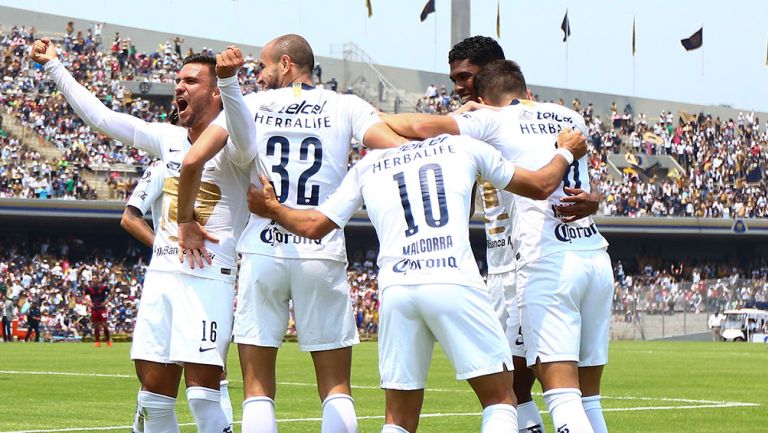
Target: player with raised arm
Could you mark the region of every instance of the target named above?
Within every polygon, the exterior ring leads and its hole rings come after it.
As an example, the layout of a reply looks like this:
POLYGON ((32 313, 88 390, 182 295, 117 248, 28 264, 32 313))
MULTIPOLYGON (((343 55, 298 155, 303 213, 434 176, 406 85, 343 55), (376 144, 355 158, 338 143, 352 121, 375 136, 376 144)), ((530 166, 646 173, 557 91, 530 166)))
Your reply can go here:
MULTIPOLYGON (((236 72, 244 62, 242 54, 236 47, 230 47, 218 56, 219 65, 217 69, 225 113, 204 134, 218 139, 200 142, 184 159, 179 207, 182 246, 198 251, 206 234, 191 217, 191 201, 202 164, 222 146, 218 137, 229 135, 244 157, 242 163, 252 163, 251 180, 258 184, 259 160, 276 186, 281 202, 300 208, 316 206, 336 189, 347 171, 348 156, 353 136, 370 148, 392 147, 405 141, 383 123, 371 105, 354 95, 345 95, 312 87, 313 52, 306 40, 298 35, 288 34, 272 40, 262 49, 259 62, 260 72, 257 81, 264 91, 242 96, 236 72)), ((346 270, 345 238, 342 230, 335 230, 320 238, 297 237, 269 219, 252 214, 237 248, 242 255, 233 340, 238 344, 244 383, 243 432, 275 432, 277 428, 274 412, 276 356, 288 326, 289 301, 293 302, 298 341, 301 350, 310 352, 315 366, 319 398, 322 402, 322 432, 357 432, 357 422, 350 386, 351 348, 359 339, 353 315, 346 270)))
MULTIPOLYGON (((516 196, 513 242, 517 253, 517 294, 528 365, 532 366, 543 386, 544 398, 557 429, 567 429, 571 432, 607 432, 600 401, 600 381, 607 358, 613 278, 606 242, 591 217, 575 220, 561 211, 562 198, 569 192, 568 187, 589 188, 587 162, 580 160, 572 164, 557 191, 546 200, 532 200, 516 196)), ((394 129, 401 133, 427 136, 442 132, 461 133, 487 142, 498 148, 507 159, 529 169, 535 169, 546 162, 554 150, 547 144, 562 128, 571 127, 587 132, 581 115, 560 105, 539 103, 525 99, 527 92, 524 76, 516 63, 509 61, 493 61, 475 77, 478 93, 483 102, 502 107, 499 112, 483 109, 455 116, 406 115, 393 118, 394 129)))
POLYGON ((196 209, 201 223, 221 241, 212 247, 211 267, 189 270, 177 260, 178 247, 177 211, 178 175, 183 157, 222 108, 219 92, 215 85, 215 59, 202 55, 188 56, 177 76, 175 102, 179 112, 179 126, 146 122, 128 115, 111 111, 69 74, 57 57, 55 47, 47 38, 33 43, 31 58, 42 64, 76 113, 91 127, 124 143, 145 151, 163 161, 166 171, 163 187, 162 215, 154 242, 153 255, 145 280, 131 352, 142 387, 139 402, 145 418, 145 432, 177 432, 179 427, 175 414, 175 403, 182 371, 185 375, 188 401, 199 432, 221 433, 232 431, 220 404, 219 377, 223 367, 231 332, 237 236, 246 219, 247 209, 242 205, 247 185, 247 168, 232 162, 239 159, 236 149, 228 147, 207 164, 196 209))
POLYGON ((386 415, 382 433, 413 433, 417 429, 434 342, 438 341, 455 368, 459 380, 467 379, 483 407, 482 432, 488 433, 517 431, 511 352, 479 272, 469 244, 468 214, 472 187, 478 174, 499 188, 539 199, 545 198, 555 190, 573 159, 587 152, 584 138, 578 131, 561 134, 558 141, 562 146, 548 164, 535 172, 520 168, 503 159, 500 153, 486 144, 466 137, 443 135, 420 142, 410 142, 397 149, 372 151, 352 168, 337 191, 316 209, 292 209, 280 203, 266 178, 262 178, 263 193, 251 188, 248 199, 251 211, 275 220, 295 234, 316 239, 344 225, 364 203, 380 242, 378 262, 381 305, 379 336, 379 368, 382 386, 386 393, 386 415))

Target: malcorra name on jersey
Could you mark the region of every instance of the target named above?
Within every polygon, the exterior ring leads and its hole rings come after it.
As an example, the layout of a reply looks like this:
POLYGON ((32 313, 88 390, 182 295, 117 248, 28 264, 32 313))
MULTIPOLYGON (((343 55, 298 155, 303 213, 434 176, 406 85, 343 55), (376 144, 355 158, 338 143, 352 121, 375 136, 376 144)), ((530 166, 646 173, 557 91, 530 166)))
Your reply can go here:
MULTIPOLYGON (((296 103, 285 106, 273 114, 263 114, 257 111, 255 115, 254 119, 257 124, 287 128, 299 128, 310 129, 331 128, 330 116, 321 116, 327 103, 327 101, 321 105, 309 104, 304 100, 300 103, 296 103), (294 117, 298 115, 308 115, 306 116, 294 117)), ((260 106, 261 111, 272 112, 269 106, 260 106)))
POLYGON ((563 129, 563 123, 573 125, 573 118, 554 112, 534 112, 529 110, 525 110, 520 114, 521 120, 519 126, 522 134, 557 134, 563 129), (546 123, 537 122, 523 123, 524 120, 532 120, 545 121, 546 123))
POLYGON ((450 153, 457 153, 452 145, 440 145, 450 136, 444 135, 427 141, 419 142, 412 142, 403 145, 399 148, 401 152, 396 152, 394 156, 388 156, 372 164, 373 173, 383 170, 387 170, 396 167, 409 164, 430 157, 450 153))

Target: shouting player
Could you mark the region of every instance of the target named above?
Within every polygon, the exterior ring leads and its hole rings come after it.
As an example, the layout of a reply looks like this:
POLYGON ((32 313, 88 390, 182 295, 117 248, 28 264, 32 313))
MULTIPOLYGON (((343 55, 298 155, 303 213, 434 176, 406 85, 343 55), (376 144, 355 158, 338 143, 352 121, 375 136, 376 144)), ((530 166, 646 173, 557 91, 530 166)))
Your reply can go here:
MULTIPOLYGON (((370 104, 353 95, 345 95, 312 87, 313 52, 306 40, 298 35, 288 34, 270 41, 262 50, 259 61, 260 71, 257 81, 264 91, 243 96, 237 82, 237 71, 244 62, 239 48, 230 47, 219 56, 217 71, 225 112, 205 133, 200 146, 193 149, 184 160, 179 207, 179 219, 190 222, 181 226, 181 245, 194 250, 202 249, 206 233, 193 221, 191 212, 195 187, 205 161, 220 148, 228 134, 244 156, 243 163, 252 163, 251 180, 258 184, 258 165, 265 164, 282 202, 299 208, 316 206, 338 187, 347 170, 352 137, 372 148, 391 147, 405 141, 384 124, 370 104)), ((319 396, 322 403, 322 432, 357 432, 357 421, 350 387, 351 347, 359 341, 352 310, 346 271, 345 240, 343 230, 333 230, 320 239, 296 236, 268 218, 252 215, 237 247, 242 256, 233 339, 238 345, 244 382, 243 431, 248 433, 277 431, 274 412, 276 356, 288 326, 289 301, 293 302, 299 349, 310 352, 315 366, 319 396)))
POLYGON ((228 147, 207 164, 200 193, 199 221, 221 241, 212 247, 211 266, 204 269, 189 269, 178 262, 177 199, 180 167, 184 156, 222 108, 220 95, 215 83, 215 58, 195 54, 186 58, 176 80, 175 101, 179 114, 178 125, 148 123, 128 115, 111 111, 86 89, 76 82, 57 58, 55 46, 46 38, 33 43, 31 57, 44 67, 74 110, 89 126, 124 143, 145 151, 163 161, 166 171, 163 187, 162 215, 154 244, 154 251, 145 280, 131 352, 142 387, 138 404, 144 415, 146 433, 178 431, 175 409, 179 381, 183 370, 187 387, 187 398, 199 432, 221 433, 232 430, 220 405, 219 378, 223 368, 231 333, 237 237, 246 219, 247 210, 242 206, 247 186, 247 168, 232 162, 240 159, 236 149, 228 147))

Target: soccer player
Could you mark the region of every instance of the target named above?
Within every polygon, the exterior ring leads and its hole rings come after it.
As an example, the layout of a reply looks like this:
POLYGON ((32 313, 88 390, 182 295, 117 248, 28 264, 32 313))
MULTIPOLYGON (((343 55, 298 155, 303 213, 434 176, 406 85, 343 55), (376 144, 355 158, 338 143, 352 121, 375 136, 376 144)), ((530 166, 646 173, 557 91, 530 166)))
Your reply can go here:
MULTIPOLYGON (((144 173, 127 202, 121 221, 121 227, 138 240, 152 249, 155 237, 155 230, 159 230, 162 211, 163 186, 166 170, 162 161, 155 161, 144 173), (151 209, 153 227, 149 227, 143 216, 151 209)), ((222 373, 219 388, 221 397, 220 404, 231 428, 233 424, 233 411, 228 391, 228 381, 226 377, 226 366, 222 373)), ((139 405, 140 393, 137 397, 137 409, 134 420, 133 433, 144 431, 144 416, 139 405)))
POLYGON ((162 212, 162 189, 165 178, 165 167, 162 161, 156 161, 145 171, 128 200, 121 221, 121 227, 144 245, 152 248, 155 237, 155 230, 159 229, 160 219, 162 212), (153 227, 149 227, 144 219, 144 215, 151 210, 153 227))
POLYGON ((89 286, 83 291, 91 308, 91 321, 94 329, 95 347, 101 347, 100 336, 103 329, 104 335, 104 339, 108 347, 112 346, 108 324, 108 309, 107 305, 110 300, 110 289, 106 277, 102 277, 100 281, 96 281, 96 276, 94 276, 91 281, 89 286))
MULTIPOLYGON (((613 275, 605 241, 591 217, 576 220, 560 211, 563 197, 575 188, 589 187, 587 164, 581 160, 573 163, 555 193, 544 201, 515 196, 515 214, 513 239, 517 257, 517 293, 527 364, 533 368, 544 389, 544 399, 558 431, 603 433, 607 431, 600 403, 600 382, 607 355, 613 275)), ((403 115, 392 119, 395 131, 413 136, 430 136, 445 132, 467 135, 488 142, 501 151, 507 159, 529 169, 540 167, 551 157, 552 149, 549 143, 562 128, 572 127, 587 133, 582 116, 560 105, 537 103, 526 99, 527 89, 522 71, 516 63, 509 61, 492 61, 474 77, 478 95, 483 102, 503 108, 498 112, 484 109, 453 116, 403 115)))
POLYGON ((483 407, 482 431, 486 433, 517 431, 516 403, 512 388, 512 359, 509 345, 494 311, 470 248, 467 217, 474 180, 479 174, 498 188, 540 199, 552 193, 574 158, 582 156, 586 150, 585 139, 578 131, 561 134, 558 143, 562 146, 548 164, 536 172, 517 167, 502 158, 500 153, 486 144, 466 137, 443 135, 424 141, 407 143, 396 149, 372 151, 352 168, 337 191, 316 209, 292 209, 280 203, 266 177, 262 178, 263 192, 250 188, 249 203, 252 211, 278 222, 293 233, 310 238, 318 238, 345 225, 364 202, 381 244, 378 260, 381 303, 379 345, 379 370, 386 397, 385 424, 381 433, 416 432, 423 400, 425 382, 435 340, 439 342, 454 366, 459 380, 467 379, 483 407))
MULTIPOLYGON (((512 223, 514 210, 513 195, 506 191, 494 188, 490 183, 482 180, 478 183, 481 189, 487 245, 486 253, 487 273, 487 284, 496 313, 509 340, 514 362, 514 391, 517 399, 518 425, 520 433, 544 433, 543 419, 531 394, 535 379, 533 371, 527 367, 525 359, 525 348, 520 329, 519 313, 516 304, 514 251, 511 240, 513 227, 512 223)), ((482 67, 492 61, 505 58, 503 49, 494 38, 480 36, 474 36, 458 42, 450 51, 448 57, 451 79, 454 83, 456 92, 464 103, 471 102, 479 102, 475 85, 475 77, 482 67)))
POLYGON ((218 433, 232 431, 220 405, 219 378, 223 367, 231 332, 237 236, 246 219, 247 210, 242 206, 247 186, 247 167, 236 164, 238 150, 228 147, 206 165, 199 196, 200 204, 197 209, 200 223, 220 240, 211 246, 210 266, 204 269, 189 269, 179 263, 177 213, 178 175, 183 157, 222 108, 220 95, 215 83, 215 58, 196 54, 186 58, 176 80, 175 101, 179 114, 179 126, 145 122, 126 114, 112 112, 93 95, 75 81, 57 58, 55 46, 47 39, 35 41, 31 53, 32 59, 43 65, 76 113, 91 127, 129 145, 135 146, 162 160, 166 168, 163 190, 162 216, 154 243, 153 254, 146 277, 131 352, 142 387, 140 405, 145 417, 145 432, 179 431, 174 407, 183 368, 190 408, 200 433, 218 433))
MULTIPOLYGON (((259 164, 278 187, 280 201, 298 207, 316 206, 338 187, 347 169, 350 146, 353 136, 370 148, 391 147, 405 141, 384 124, 370 104, 357 97, 312 87, 313 52, 306 40, 298 35, 288 34, 270 41, 261 51, 258 83, 265 91, 242 96, 236 74, 244 60, 239 48, 230 47, 218 56, 217 72, 226 116, 218 118, 205 134, 215 138, 192 150, 184 160, 179 207, 179 218, 190 223, 181 226, 181 241, 183 246, 197 251, 206 235, 191 218, 191 204, 197 178, 206 159, 216 153, 228 131, 231 139, 246 156, 242 162, 252 163, 251 180, 258 185, 259 164)), ((277 432, 274 410, 276 356, 288 326, 289 300, 293 303, 299 349, 310 352, 315 366, 319 396, 322 403, 322 432, 357 432, 357 422, 350 386, 351 348, 359 339, 353 315, 346 270, 345 240, 343 230, 335 230, 318 239, 293 235, 267 218, 252 215, 237 247, 242 256, 233 339, 238 345, 244 383, 243 432, 277 432)))

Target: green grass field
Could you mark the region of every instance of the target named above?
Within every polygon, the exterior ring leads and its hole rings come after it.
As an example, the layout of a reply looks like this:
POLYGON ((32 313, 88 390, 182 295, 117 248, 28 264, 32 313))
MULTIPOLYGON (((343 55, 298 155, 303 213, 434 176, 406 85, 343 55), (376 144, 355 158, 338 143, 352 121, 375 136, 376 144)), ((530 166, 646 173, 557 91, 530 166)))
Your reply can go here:
MULTIPOLYGON (((765 345, 736 343, 627 342, 611 342, 610 361, 604 378, 603 405, 610 432, 768 432, 768 352, 765 345)), ((0 433, 21 432, 129 431, 138 387, 128 355, 129 344, 116 344, 111 348, 98 349, 89 344, 14 343, 0 345, 0 433)), ((478 432, 480 427, 480 405, 465 382, 457 382, 445 356, 437 349, 432 366, 419 432, 478 432)), ((299 352, 296 344, 285 344, 278 358, 278 378, 277 415, 280 432, 304 432, 319 431, 320 406, 314 386, 314 375, 309 355, 299 352)), ((376 343, 364 343, 354 348, 353 385, 361 433, 380 432, 384 404, 383 393, 378 387, 376 343)), ((239 421, 242 385, 236 350, 230 350, 230 392, 235 410, 235 419, 239 421)), ((181 391, 178 412, 183 433, 196 431, 181 391)), ((548 415, 544 415, 548 433, 553 431, 548 415)), ((544 408, 537 393, 540 410, 544 408)))

